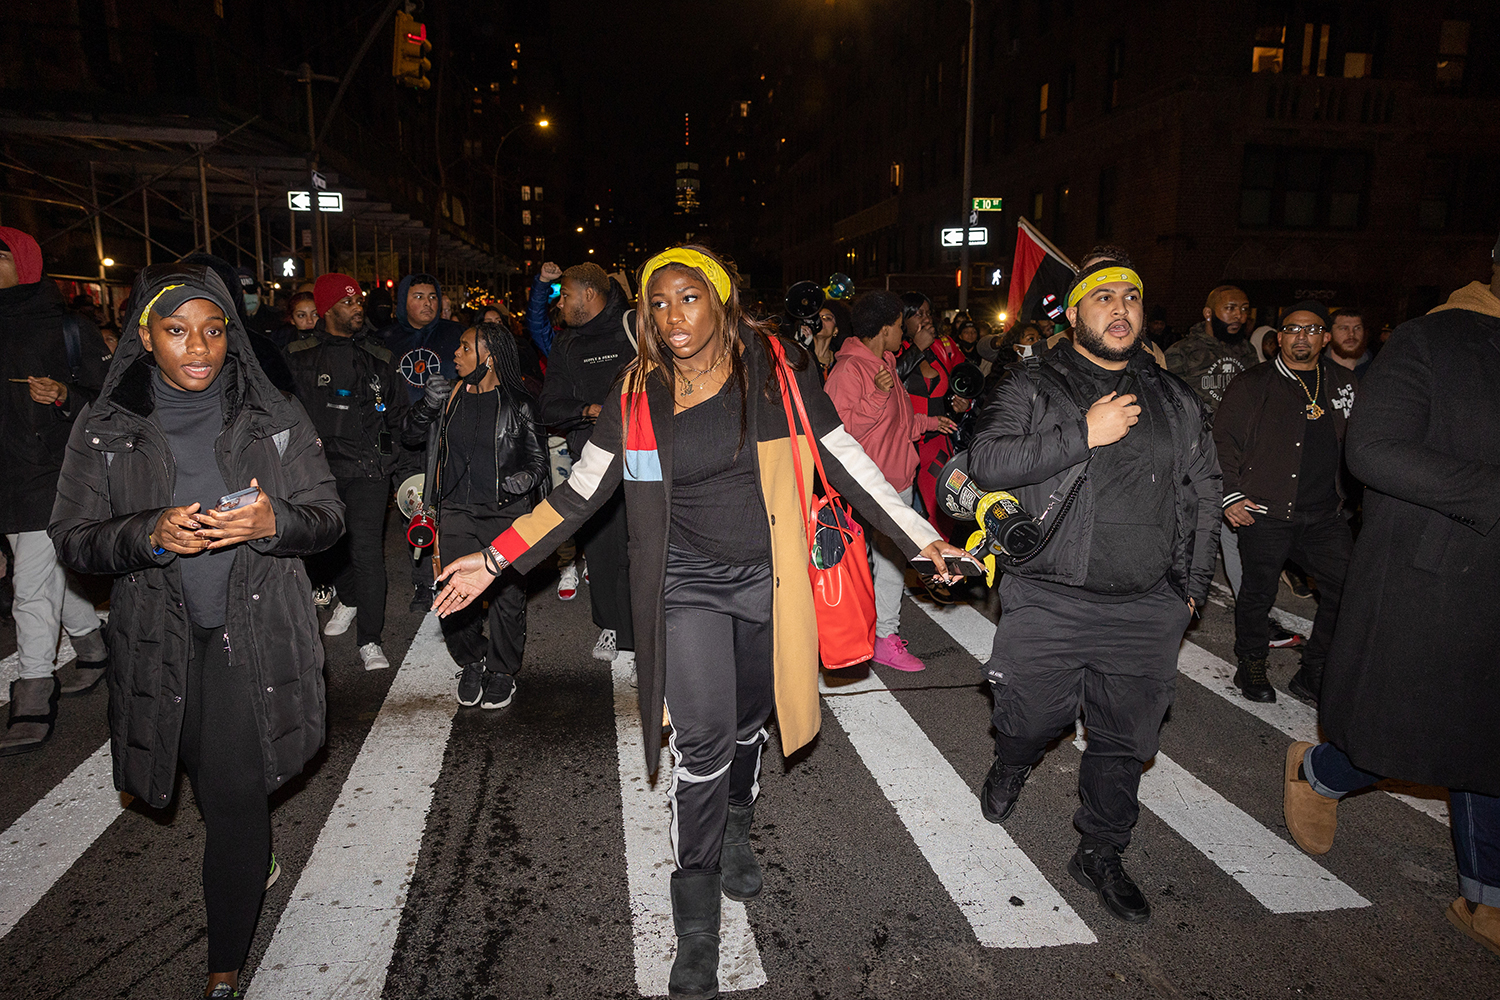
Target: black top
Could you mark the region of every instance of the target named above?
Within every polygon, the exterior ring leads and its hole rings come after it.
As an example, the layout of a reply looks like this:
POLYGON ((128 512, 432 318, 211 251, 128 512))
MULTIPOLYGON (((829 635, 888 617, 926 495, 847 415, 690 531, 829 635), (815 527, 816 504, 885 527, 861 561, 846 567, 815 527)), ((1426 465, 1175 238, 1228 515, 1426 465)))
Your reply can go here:
POLYGON ((1072 372, 1069 379, 1085 408, 1112 390, 1135 395, 1142 410, 1138 421, 1120 441, 1096 449, 1087 473, 1094 504, 1094 523, 1085 579, 1080 596, 1110 600, 1134 599, 1151 591, 1163 579, 1171 563, 1175 518, 1172 479, 1173 449, 1170 429, 1160 398, 1141 391, 1139 381, 1132 377, 1122 385, 1123 372, 1103 369, 1074 350, 1062 352, 1072 372))
POLYGON ((1295 509, 1300 512, 1326 513, 1336 510, 1339 505, 1336 478, 1340 460, 1340 448, 1334 425, 1327 384, 1321 386, 1317 371, 1292 370, 1304 386, 1304 400, 1316 392, 1318 405, 1323 412, 1318 418, 1307 420, 1301 448, 1295 509))
POLYGON ((770 562, 770 538, 768 521, 751 452, 755 442, 749 440, 736 454, 740 436, 741 394, 732 381, 713 397, 674 416, 670 544, 688 549, 727 565, 760 565, 770 562))
MULTIPOLYGON (((215 455, 215 444, 224 426, 224 378, 218 378, 201 392, 184 391, 167 383, 157 371, 150 380, 155 402, 152 417, 165 434, 176 464, 172 505, 184 506, 197 502, 202 510, 214 509, 229 491, 215 455)), ((234 559, 234 547, 176 557, 182 577, 185 603, 192 622, 202 628, 216 628, 226 622, 225 607, 229 577, 234 559)))
POLYGON ((455 391, 461 393, 446 429, 446 454, 441 476, 441 500, 459 503, 494 504, 496 495, 495 430, 498 414, 498 391, 494 389, 478 393, 469 393, 461 384, 455 391))

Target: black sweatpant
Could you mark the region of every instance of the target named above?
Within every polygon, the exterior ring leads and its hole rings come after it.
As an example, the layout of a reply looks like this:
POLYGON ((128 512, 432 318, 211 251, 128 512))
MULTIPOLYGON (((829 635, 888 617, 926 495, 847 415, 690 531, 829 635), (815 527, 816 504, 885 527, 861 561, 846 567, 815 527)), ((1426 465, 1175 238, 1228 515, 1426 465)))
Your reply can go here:
POLYGON ((356 620, 357 644, 380 643, 383 631, 387 586, 383 544, 390 490, 388 477, 337 479, 338 495, 345 505, 345 533, 326 554, 327 564, 335 575, 333 581, 342 603, 358 609, 356 620))
POLYGON ((1316 580, 1319 597, 1312 631, 1302 655, 1303 662, 1314 671, 1323 668, 1330 647, 1352 549, 1352 537, 1346 518, 1339 512, 1310 513, 1295 512, 1289 522, 1258 514, 1253 524, 1237 528, 1242 566, 1242 584, 1235 597, 1236 657, 1265 657, 1269 649, 1268 615, 1276 597, 1280 572, 1287 559, 1293 559, 1316 580))
POLYGON ((193 625, 179 753, 206 827, 202 877, 208 924, 208 972, 236 972, 244 962, 256 925, 268 873, 271 849, 268 802, 260 737, 252 709, 253 678, 247 664, 234 662, 225 649, 226 640, 224 627, 205 629, 193 625))
POLYGON ((767 738, 764 726, 774 706, 772 603, 773 587, 770 566, 730 567, 686 550, 669 546, 665 588, 665 698, 670 721, 672 840, 677 869, 693 874, 717 871, 729 804, 751 805, 757 797, 761 749, 767 738))
POLYGON ((616 633, 616 647, 620 650, 635 650, 628 573, 628 533, 623 488, 617 488, 615 494, 589 518, 575 535, 577 547, 583 550, 587 562, 593 623, 601 629, 613 629, 616 633))
MULTIPOLYGON (((515 675, 520 669, 525 647, 527 623, 527 610, 524 580, 515 569, 507 567, 482 595, 464 608, 439 620, 450 655, 461 665, 485 660, 487 671, 515 675), (484 633, 484 600, 488 600, 488 641, 484 633)), ((503 514, 496 505, 473 505, 444 503, 439 514, 439 549, 444 567, 464 555, 480 551, 491 544, 525 509, 524 503, 503 514)))
POLYGON ((1001 612, 990 660, 983 669, 992 686, 996 755, 1009 767, 1037 764, 1046 746, 1063 730, 1072 728, 1081 711, 1089 734, 1079 773, 1079 805, 1073 824, 1084 836, 1125 849, 1139 814, 1138 788, 1143 766, 1158 752, 1160 727, 1174 698, 1178 648, 1191 614, 1187 604, 1163 582, 1147 595, 1119 604, 1095 602, 1045 588, 1008 574, 1000 582, 1001 612))

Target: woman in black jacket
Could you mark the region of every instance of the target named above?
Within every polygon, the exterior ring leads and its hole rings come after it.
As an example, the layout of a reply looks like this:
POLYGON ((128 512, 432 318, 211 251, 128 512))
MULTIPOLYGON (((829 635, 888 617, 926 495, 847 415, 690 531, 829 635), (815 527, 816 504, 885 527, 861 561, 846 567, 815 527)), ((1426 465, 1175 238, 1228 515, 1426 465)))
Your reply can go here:
MULTIPOLYGON (((427 445, 429 460, 424 495, 437 510, 438 544, 433 557, 440 565, 484 548, 517 517, 530 511, 538 490, 548 483, 548 457, 535 423, 532 398, 523 385, 515 338, 499 323, 485 323, 465 331, 454 357, 461 389, 451 393, 445 380, 429 378, 425 396, 410 412, 404 437, 408 447, 427 445)), ((481 603, 442 619, 443 633, 451 655, 462 667, 457 694, 459 704, 497 710, 511 703, 524 651, 526 634, 526 596, 521 577, 512 570, 491 588, 489 603, 489 636, 486 644, 481 603)))
POLYGON ((69 442, 49 530, 63 563, 84 574, 114 575, 110 623, 109 719, 116 787, 159 808, 169 805, 179 759, 185 766, 206 826, 203 879, 208 919, 208 997, 238 997, 237 976, 250 944, 272 860, 267 795, 298 773, 323 744, 325 725, 323 653, 302 556, 329 547, 343 531, 343 510, 314 428, 301 406, 275 390, 259 366, 225 284, 206 266, 148 266, 136 280, 129 323, 97 399, 77 419, 69 442), (221 497, 254 488, 238 508, 221 513, 221 497))

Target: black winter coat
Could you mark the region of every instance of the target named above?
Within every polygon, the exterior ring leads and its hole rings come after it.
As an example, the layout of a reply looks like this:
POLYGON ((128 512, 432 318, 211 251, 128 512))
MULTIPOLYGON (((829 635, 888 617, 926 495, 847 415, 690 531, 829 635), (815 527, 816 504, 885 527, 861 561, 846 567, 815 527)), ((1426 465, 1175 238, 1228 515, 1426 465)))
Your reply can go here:
MULTIPOLYGON (((1011 366, 1011 374, 985 397, 969 451, 969 473, 983 489, 1010 491, 1033 517, 1042 514, 1053 493, 1070 486, 1078 466, 1089 458, 1086 412, 1056 381, 1067 377, 1068 367, 1055 353, 1075 349, 1063 342, 1038 360, 1042 370, 1036 382, 1026 374, 1024 363, 1011 366)), ((1191 597, 1200 608, 1205 603, 1217 553, 1222 483, 1213 441, 1199 398, 1184 381, 1157 366, 1150 354, 1142 353, 1131 359, 1128 368, 1138 382, 1131 392, 1154 394, 1166 412, 1174 446, 1175 518, 1172 559, 1167 577, 1170 587, 1185 600, 1191 597)), ((1085 582, 1093 531, 1095 498, 1091 484, 1086 479, 1072 506, 1045 549, 1029 562, 1003 569, 1017 576, 1079 587, 1085 582)))
POLYGON ((1325 733, 1358 767, 1380 775, 1500 796, 1500 514, 1500 301, 1487 297, 1494 316, 1466 309, 1447 309, 1401 324, 1362 380, 1346 439, 1346 463, 1366 488, 1362 529, 1353 551, 1320 698, 1320 717, 1325 733))
POLYGON ((613 397, 612 389, 618 374, 637 354, 623 324, 629 305, 617 282, 611 281, 609 297, 598 315, 583 325, 562 331, 553 342, 544 387, 538 403, 538 416, 543 425, 566 435, 570 452, 576 462, 594 429, 594 423, 584 418, 581 411, 589 406, 604 403, 613 397))
POLYGON ((0 384, 0 458, 5 474, 0 476, 0 534, 45 530, 73 421, 96 395, 104 379, 108 349, 91 321, 78 317, 80 344, 78 378, 72 378, 63 333, 65 305, 54 281, 45 279, 0 290, 0 376, 7 380, 0 384), (44 375, 69 386, 65 405, 40 404, 31 399, 28 384, 8 380, 44 375))
MULTIPOLYGON (((160 808, 168 804, 175 783, 192 633, 175 554, 155 555, 148 538, 163 510, 172 505, 175 462, 166 437, 150 416, 155 404, 149 380, 158 376, 137 335, 138 312, 132 314, 98 399, 76 422, 63 466, 49 530, 63 563, 80 572, 116 576, 111 595, 109 717, 116 787, 160 808)), ((204 269, 169 265, 143 270, 133 297, 137 310, 166 284, 187 283, 200 288, 231 317, 227 360, 218 378, 227 380, 226 424, 215 446, 224 480, 230 491, 246 488, 254 476, 274 508, 277 534, 238 546, 228 585, 226 628, 233 658, 249 661, 255 682, 252 711, 259 731, 268 793, 296 775, 323 744, 325 729, 323 651, 308 580, 300 557, 330 547, 343 532, 343 509, 314 427, 298 402, 282 397, 261 371, 220 279, 204 269)))

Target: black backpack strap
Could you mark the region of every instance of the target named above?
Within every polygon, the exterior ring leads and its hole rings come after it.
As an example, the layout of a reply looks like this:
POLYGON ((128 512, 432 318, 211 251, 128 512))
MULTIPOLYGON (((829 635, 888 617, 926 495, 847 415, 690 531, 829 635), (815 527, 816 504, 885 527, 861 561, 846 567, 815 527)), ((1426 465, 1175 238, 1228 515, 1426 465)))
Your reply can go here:
POLYGON ((63 317, 63 325, 64 343, 71 381, 76 384, 78 380, 81 363, 81 331, 77 315, 71 312, 66 312, 63 317))

